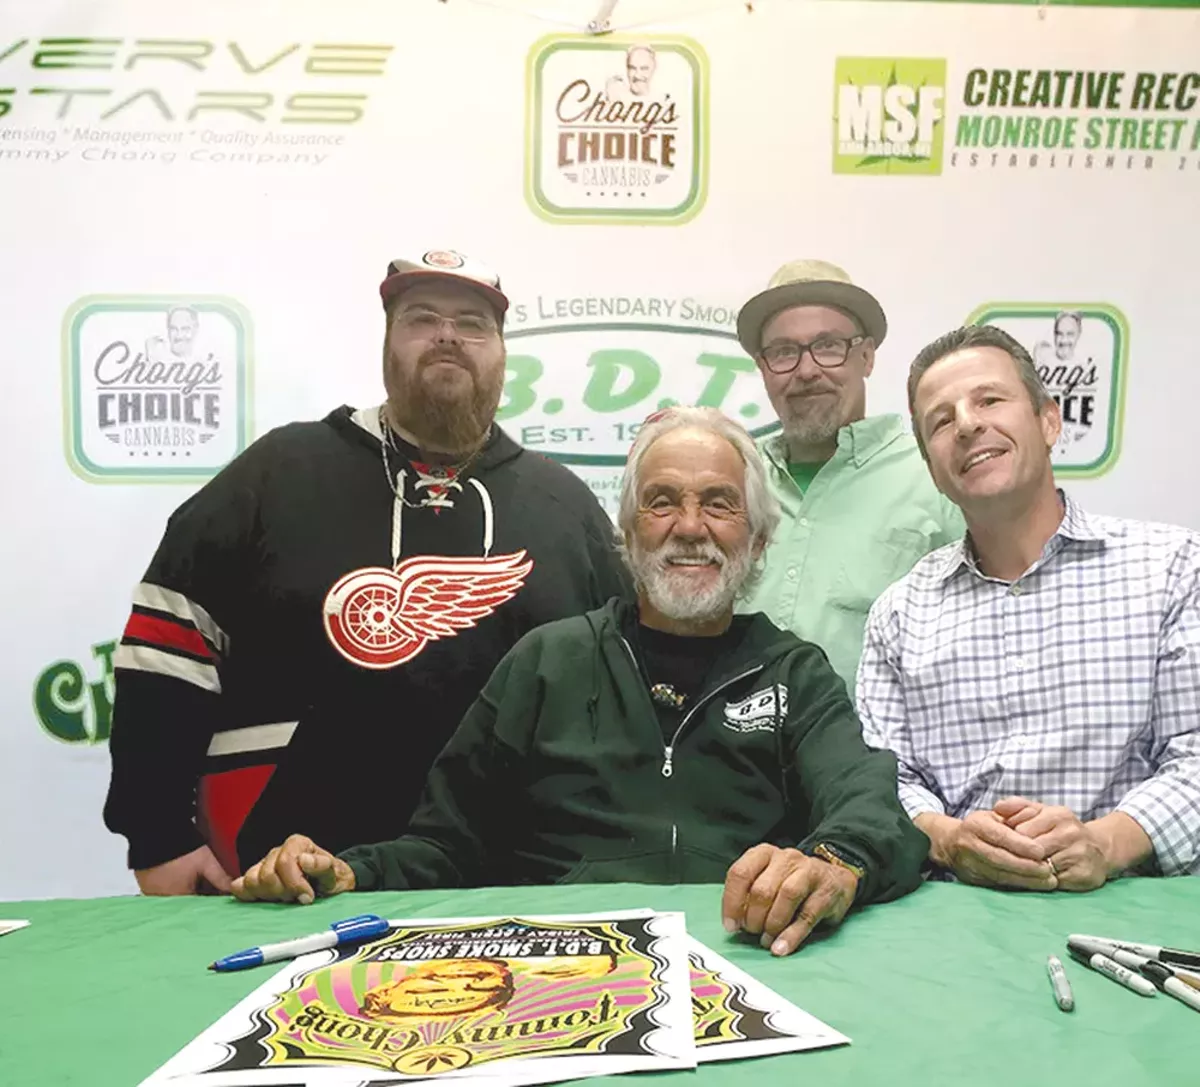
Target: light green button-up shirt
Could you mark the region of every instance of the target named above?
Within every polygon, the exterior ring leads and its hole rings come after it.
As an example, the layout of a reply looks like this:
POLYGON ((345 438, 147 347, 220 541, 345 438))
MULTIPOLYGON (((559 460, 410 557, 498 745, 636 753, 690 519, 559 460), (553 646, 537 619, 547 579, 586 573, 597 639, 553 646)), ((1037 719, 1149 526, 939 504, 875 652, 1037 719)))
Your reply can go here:
POLYGON ((963 537, 966 527, 958 509, 936 490, 912 435, 898 414, 871 417, 841 428, 833 457, 821 467, 803 494, 789 474, 785 439, 779 434, 760 441, 769 483, 782 508, 782 519, 767 553, 763 576, 737 608, 741 612, 762 611, 779 626, 821 646, 851 692, 854 688, 868 610, 884 589, 907 573, 924 554, 963 537))

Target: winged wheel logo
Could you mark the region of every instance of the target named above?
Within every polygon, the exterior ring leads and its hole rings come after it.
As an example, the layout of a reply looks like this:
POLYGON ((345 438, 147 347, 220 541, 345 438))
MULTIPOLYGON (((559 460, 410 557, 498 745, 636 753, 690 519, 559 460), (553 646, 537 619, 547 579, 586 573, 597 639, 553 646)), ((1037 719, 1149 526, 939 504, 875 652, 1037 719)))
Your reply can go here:
POLYGON ((419 556, 405 560, 394 570, 383 567, 360 568, 340 578, 326 595, 323 610, 324 627, 332 644, 343 657, 361 667, 377 670, 391 669, 414 658, 432 641, 452 636, 473 626, 518 593, 533 566, 523 550, 510 554, 483 558, 471 557, 419 556))

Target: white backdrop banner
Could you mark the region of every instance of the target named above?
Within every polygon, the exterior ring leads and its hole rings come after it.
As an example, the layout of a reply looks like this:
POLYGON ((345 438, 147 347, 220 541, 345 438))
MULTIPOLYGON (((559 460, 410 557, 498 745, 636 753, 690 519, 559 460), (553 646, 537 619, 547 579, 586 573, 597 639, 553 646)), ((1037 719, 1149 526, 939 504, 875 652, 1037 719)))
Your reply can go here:
POLYGON ((0 898, 113 894, 133 890, 121 842, 102 827, 115 638, 169 512, 255 437, 284 422, 381 400, 379 281, 394 254, 453 246, 499 268, 512 303, 503 423, 516 439, 573 467, 612 511, 623 457, 641 418, 672 401, 715 405, 762 434, 774 421, 753 365, 732 336, 738 307, 785 261, 810 256, 838 262, 882 300, 892 328, 868 387, 871 411, 903 410, 906 366, 920 345, 969 319, 995 321, 1027 343, 1067 420, 1054 460, 1065 483, 1091 510, 1200 526, 1200 493, 1174 427, 1187 405, 1200 401, 1200 372, 1184 315, 1192 309, 1200 228, 1200 14, 1193 10, 842 2, 621 0, 609 35, 583 33, 596 1, 211 0, 198 6, 145 0, 0 0, 0 180, 6 208, 0 257, 7 397, 21 408, 2 429, 6 629, 0 696, 0 898))

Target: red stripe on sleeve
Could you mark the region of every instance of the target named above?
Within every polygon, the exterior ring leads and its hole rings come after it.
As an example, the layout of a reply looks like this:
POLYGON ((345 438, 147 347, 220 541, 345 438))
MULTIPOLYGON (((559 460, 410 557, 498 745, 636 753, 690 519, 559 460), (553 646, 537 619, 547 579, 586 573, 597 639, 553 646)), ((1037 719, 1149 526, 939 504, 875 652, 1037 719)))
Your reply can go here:
POLYGON ((198 814, 202 832, 215 856, 229 875, 235 877, 242 875, 237 850, 237 838, 244 823, 275 771, 275 764, 269 764, 204 775, 200 780, 198 796, 198 814))
POLYGON ((198 631, 190 626, 185 626, 170 620, 134 612, 130 616, 124 632, 125 636, 165 649, 178 649, 196 655, 212 659, 213 653, 198 631))

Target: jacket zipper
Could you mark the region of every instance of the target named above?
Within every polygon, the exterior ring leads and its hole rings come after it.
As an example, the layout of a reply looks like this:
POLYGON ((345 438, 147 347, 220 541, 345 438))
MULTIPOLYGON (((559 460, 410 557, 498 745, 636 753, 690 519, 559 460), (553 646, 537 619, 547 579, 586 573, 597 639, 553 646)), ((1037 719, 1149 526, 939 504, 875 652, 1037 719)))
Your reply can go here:
MULTIPOLYGON (((674 750, 682 733, 696 712, 702 708, 723 690, 763 670, 763 665, 757 665, 730 678, 704 694, 686 714, 673 734, 669 744, 664 743, 664 759, 661 769, 662 776, 669 779, 673 774, 673 760, 674 750)), ((671 866, 674 873, 677 860, 678 846, 678 824, 674 820, 671 825, 671 866)), ((636 673, 646 681, 636 655, 624 635, 620 637, 636 673)), ((657 716, 653 711, 653 705, 651 701, 652 715, 657 722, 657 716)))
MULTIPOLYGON (((669 779, 673 774, 673 753, 682 733, 694 714, 709 702, 724 689, 762 670, 760 665, 732 677, 701 697, 683 719, 672 736, 670 744, 664 745, 664 760, 661 770, 662 776, 669 779)), ((681 878, 678 869, 678 823, 672 822, 672 869, 676 882, 681 878)))
POLYGON ((703 695, 685 715, 672 737, 670 743, 664 745, 664 761, 661 771, 663 778, 670 778, 673 773, 673 755, 680 736, 695 714, 724 689, 761 671, 763 666, 758 665, 730 678, 703 695))
MULTIPOLYGON (((746 670, 724 681, 716 687, 705 693, 686 714, 673 734, 669 744, 664 743, 664 761, 660 772, 664 778, 670 778, 673 774, 673 755, 680 736, 695 714, 722 691, 730 686, 762 671, 764 665, 760 664, 746 670)), ((646 680, 636 656, 626 638, 622 634, 621 641, 638 675, 646 680)))

